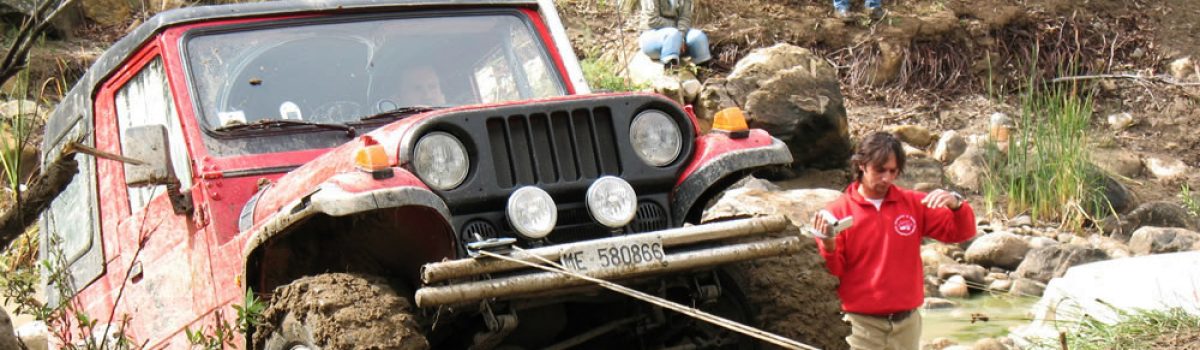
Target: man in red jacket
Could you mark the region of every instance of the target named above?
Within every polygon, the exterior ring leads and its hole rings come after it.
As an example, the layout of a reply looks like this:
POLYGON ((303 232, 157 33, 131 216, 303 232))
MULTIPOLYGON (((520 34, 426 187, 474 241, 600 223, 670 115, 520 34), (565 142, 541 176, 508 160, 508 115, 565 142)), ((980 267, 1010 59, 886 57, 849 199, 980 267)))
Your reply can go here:
POLYGON ((853 216, 852 226, 839 234, 816 234, 817 244, 830 272, 840 279, 839 294, 847 320, 851 323, 852 333, 846 340, 853 349, 918 349, 921 330, 921 317, 917 310, 924 300, 923 267, 920 257, 920 247, 924 236, 947 242, 960 242, 972 238, 976 232, 974 212, 958 193, 938 189, 927 194, 898 187, 892 183, 904 169, 905 157, 900 142, 889 133, 878 132, 868 136, 861 142, 851 160, 856 180, 848 186, 844 194, 826 207, 827 213, 817 215, 813 221, 814 231, 821 233, 829 233, 826 216, 832 215, 835 220, 853 216))

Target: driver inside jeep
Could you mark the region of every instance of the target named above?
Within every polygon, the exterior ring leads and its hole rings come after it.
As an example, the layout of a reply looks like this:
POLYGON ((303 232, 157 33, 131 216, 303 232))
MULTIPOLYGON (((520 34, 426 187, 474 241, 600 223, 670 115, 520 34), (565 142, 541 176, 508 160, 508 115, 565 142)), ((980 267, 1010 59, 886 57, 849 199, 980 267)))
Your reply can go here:
POLYGON ((400 75, 400 84, 397 95, 392 101, 397 105, 388 109, 407 107, 446 107, 446 100, 441 88, 440 78, 431 65, 420 65, 404 69, 400 75))

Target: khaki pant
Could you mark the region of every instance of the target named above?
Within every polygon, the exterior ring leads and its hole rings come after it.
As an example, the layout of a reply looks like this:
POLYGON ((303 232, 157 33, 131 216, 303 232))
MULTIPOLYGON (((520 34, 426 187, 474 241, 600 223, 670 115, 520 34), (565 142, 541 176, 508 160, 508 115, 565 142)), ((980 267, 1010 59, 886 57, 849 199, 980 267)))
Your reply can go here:
POLYGON ((910 316, 900 322, 895 322, 882 318, 850 313, 845 314, 844 320, 850 322, 852 327, 852 333, 845 339, 853 350, 915 350, 919 349, 922 319, 919 311, 915 311, 910 316))

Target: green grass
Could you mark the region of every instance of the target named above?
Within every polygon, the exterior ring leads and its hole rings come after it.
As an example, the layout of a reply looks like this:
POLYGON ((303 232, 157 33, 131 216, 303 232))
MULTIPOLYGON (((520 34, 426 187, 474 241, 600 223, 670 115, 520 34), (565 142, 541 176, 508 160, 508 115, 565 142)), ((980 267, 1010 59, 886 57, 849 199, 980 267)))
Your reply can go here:
POLYGON ((1181 185, 1181 190, 1179 196, 1184 207, 1191 216, 1200 216, 1200 201, 1190 191, 1189 184, 1185 183, 1181 185))
POLYGON ((1072 350, 1131 349, 1180 349, 1187 346, 1196 347, 1196 342, 1200 341, 1200 316, 1190 314, 1179 308, 1164 310, 1141 310, 1130 312, 1121 312, 1119 322, 1111 325, 1103 323, 1091 318, 1085 318, 1080 324, 1080 328, 1074 332, 1067 333, 1068 348, 1072 350))
POLYGON ((984 178, 983 192, 989 211, 1001 210, 1009 217, 1026 212, 1036 220, 1057 221, 1066 228, 1079 228, 1088 219, 1110 212, 1112 208, 1104 196, 1103 175, 1089 160, 1087 131, 1093 111, 1093 100, 1089 89, 1078 84, 1054 84, 1034 83, 1031 78, 1021 99, 1021 113, 1016 126, 1011 132, 1007 146, 991 146, 988 151, 989 171, 984 178))
POLYGON ((620 92, 631 91, 637 91, 645 89, 647 86, 633 83, 628 79, 619 75, 619 65, 612 61, 596 58, 596 54, 581 61, 582 68, 586 79, 593 90, 598 91, 620 92))

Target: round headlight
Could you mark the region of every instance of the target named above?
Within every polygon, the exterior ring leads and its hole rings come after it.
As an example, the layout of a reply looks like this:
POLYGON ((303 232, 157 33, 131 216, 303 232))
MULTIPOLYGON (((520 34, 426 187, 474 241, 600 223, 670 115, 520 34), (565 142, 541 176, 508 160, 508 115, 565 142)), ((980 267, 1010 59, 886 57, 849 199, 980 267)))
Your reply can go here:
POLYGON ((446 132, 432 132, 422 137, 416 144, 413 156, 413 166, 418 176, 427 184, 436 190, 447 190, 455 188, 465 180, 469 166, 469 159, 466 149, 458 139, 446 132))
POLYGON ((635 191, 629 183, 620 178, 609 176, 604 176, 594 182, 589 188, 586 195, 587 206, 594 219, 602 225, 612 228, 624 227, 636 216, 637 202, 635 191))
POLYGON ((641 113, 634 118, 630 128, 630 139, 636 154, 646 163, 655 166, 664 166, 669 164, 677 158, 681 150, 682 138, 678 125, 664 112, 657 110, 648 110, 641 113))
POLYGON ((512 193, 507 203, 506 216, 511 226, 521 235, 527 238, 536 239, 544 237, 550 233, 556 225, 557 217, 557 208, 551 196, 545 191, 539 188, 531 186, 527 186, 518 189, 512 193))

